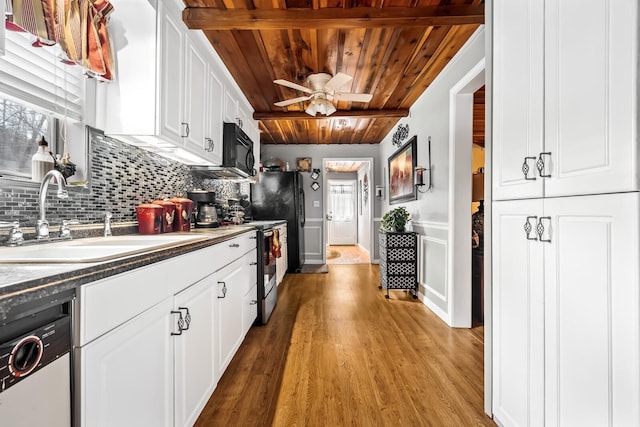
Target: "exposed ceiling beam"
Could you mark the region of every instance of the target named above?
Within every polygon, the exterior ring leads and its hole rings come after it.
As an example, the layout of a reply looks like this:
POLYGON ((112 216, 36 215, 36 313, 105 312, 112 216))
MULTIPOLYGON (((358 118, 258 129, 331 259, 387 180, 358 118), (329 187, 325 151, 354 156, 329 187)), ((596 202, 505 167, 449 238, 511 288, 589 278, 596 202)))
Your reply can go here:
POLYGON ((183 20, 189 29, 212 30, 254 30, 305 29, 325 29, 338 28, 343 29, 418 26, 422 27, 444 25, 484 24, 484 5, 449 5, 445 6, 369 8, 371 7, 307 9, 302 8, 292 9, 227 9, 188 7, 183 10, 183 20))
POLYGON ((381 110, 377 110, 354 110, 338 111, 329 116, 320 115, 316 116, 307 115, 304 111, 294 112, 254 112, 253 117, 256 120, 266 121, 269 120, 298 120, 302 119, 309 120, 329 119, 338 118, 361 118, 365 119, 380 118, 395 118, 408 117, 409 113, 409 109, 381 110))

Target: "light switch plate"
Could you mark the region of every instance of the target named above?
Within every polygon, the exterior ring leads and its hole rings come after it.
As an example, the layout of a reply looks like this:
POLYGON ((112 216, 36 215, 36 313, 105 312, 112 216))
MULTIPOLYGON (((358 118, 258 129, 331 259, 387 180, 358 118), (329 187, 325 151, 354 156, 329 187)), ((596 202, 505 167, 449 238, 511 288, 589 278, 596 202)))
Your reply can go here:
POLYGON ((314 200, 313 203, 313 207, 317 207, 316 208, 320 207, 320 201, 318 200, 314 200))

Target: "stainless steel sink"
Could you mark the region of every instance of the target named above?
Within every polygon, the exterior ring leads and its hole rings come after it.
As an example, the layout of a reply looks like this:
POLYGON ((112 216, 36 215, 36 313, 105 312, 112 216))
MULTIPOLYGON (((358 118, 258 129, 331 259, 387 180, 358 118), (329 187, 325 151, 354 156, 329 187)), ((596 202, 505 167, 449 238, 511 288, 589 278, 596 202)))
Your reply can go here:
POLYGON ((209 238, 203 235, 198 236, 177 234, 172 235, 132 235, 81 239, 50 243, 45 243, 15 247, 0 248, 0 263, 86 263, 106 261, 136 254, 168 248, 209 238))

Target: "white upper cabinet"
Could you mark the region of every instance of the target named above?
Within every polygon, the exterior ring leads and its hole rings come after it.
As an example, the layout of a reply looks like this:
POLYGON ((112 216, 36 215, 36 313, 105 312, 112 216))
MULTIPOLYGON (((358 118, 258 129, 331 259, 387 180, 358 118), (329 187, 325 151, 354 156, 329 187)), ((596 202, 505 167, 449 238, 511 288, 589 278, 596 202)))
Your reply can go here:
POLYGON ((545 196, 631 191, 639 189, 637 174, 638 150, 637 132, 638 128, 637 62, 638 52, 638 1, 591 1, 575 3, 562 0, 546 0, 545 8, 545 151, 552 154, 543 156, 550 160, 551 164, 547 171, 553 178, 545 180, 545 196))
POLYGON ((219 79, 214 72, 210 70, 208 74, 207 85, 207 92, 208 96, 206 120, 207 125, 205 130, 206 150, 209 151, 215 163, 222 164, 222 157, 223 113, 224 87, 219 79))
POLYGON ((159 0, 155 2, 132 0, 114 0, 115 11, 110 19, 118 71, 116 80, 104 87, 105 97, 102 126, 106 134, 157 151, 171 151, 178 147, 201 158, 192 163, 222 164, 222 124, 228 112, 231 118, 227 121, 238 122, 238 104, 250 109, 245 113, 244 126, 255 127, 249 105, 242 95, 238 95, 234 82, 208 41, 200 31, 188 31, 181 17, 181 5, 175 0, 159 0))
POLYGON ((638 190, 637 104, 638 2, 606 2, 591 0, 579 4, 557 0, 536 1, 514 0, 495 0, 494 5, 494 159, 493 194, 495 200, 632 191, 638 190))
POLYGON ((187 129, 183 121, 183 107, 185 103, 185 70, 184 63, 186 42, 185 41, 186 35, 184 26, 170 9, 160 5, 160 54, 161 58, 160 81, 159 105, 160 109, 159 133, 172 141, 180 141, 187 129))
POLYGON ((494 35, 493 60, 493 123, 493 179, 494 185, 493 196, 496 200, 535 197, 542 194, 542 179, 538 178, 535 164, 539 153, 543 151, 543 11, 539 1, 533 2, 529 0, 495 0, 493 31, 494 35), (526 176, 523 172, 524 163, 528 169, 526 176))

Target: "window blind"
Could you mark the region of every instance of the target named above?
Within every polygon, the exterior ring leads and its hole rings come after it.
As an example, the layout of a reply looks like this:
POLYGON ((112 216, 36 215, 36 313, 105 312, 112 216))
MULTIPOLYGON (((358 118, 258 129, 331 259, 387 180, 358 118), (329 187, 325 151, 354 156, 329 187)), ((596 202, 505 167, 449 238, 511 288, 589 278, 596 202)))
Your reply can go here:
POLYGON ((47 47, 33 47, 31 44, 35 38, 32 34, 12 31, 5 31, 5 55, 0 57, 0 92, 7 96, 53 113, 57 115, 81 121, 83 115, 84 93, 84 79, 82 66, 64 64, 58 56, 61 51, 58 45, 47 47))

